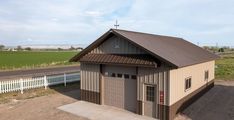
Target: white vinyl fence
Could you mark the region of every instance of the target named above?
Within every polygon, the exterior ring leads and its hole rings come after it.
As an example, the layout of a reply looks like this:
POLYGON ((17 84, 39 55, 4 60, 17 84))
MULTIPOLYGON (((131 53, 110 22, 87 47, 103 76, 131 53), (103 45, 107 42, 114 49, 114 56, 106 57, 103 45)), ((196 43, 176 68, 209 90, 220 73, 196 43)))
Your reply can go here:
POLYGON ((22 95, 23 93, 23 91, 27 89, 31 89, 36 88, 45 87, 46 90, 48 86, 50 86, 60 84, 64 84, 65 87, 66 85, 66 83, 78 81, 80 81, 80 73, 78 72, 74 73, 67 73, 56 75, 51 75, 36 77, 30 78, 26 78, 22 79, 22 78, 16 80, 4 81, 0 81, 0 94, 14 91, 21 91, 22 95))

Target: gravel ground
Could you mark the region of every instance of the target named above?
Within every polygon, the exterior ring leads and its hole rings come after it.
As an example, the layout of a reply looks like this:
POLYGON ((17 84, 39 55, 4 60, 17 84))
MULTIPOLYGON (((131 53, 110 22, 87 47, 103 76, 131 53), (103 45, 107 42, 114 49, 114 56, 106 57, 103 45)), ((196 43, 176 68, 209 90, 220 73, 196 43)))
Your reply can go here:
POLYGON ((178 116, 175 120, 220 120, 234 120, 234 81, 215 81, 215 85, 214 88, 213 88, 205 94, 199 99, 191 105, 186 109, 184 110, 182 114, 178 116))
POLYGON ((74 91, 67 92, 62 94, 59 93, 46 96, 38 97, 30 99, 23 100, 17 101, 18 100, 13 100, 10 102, 6 104, 0 104, 0 120, 88 120, 68 113, 62 111, 56 108, 62 105, 64 105, 78 101, 77 100, 78 90, 74 90, 74 91))

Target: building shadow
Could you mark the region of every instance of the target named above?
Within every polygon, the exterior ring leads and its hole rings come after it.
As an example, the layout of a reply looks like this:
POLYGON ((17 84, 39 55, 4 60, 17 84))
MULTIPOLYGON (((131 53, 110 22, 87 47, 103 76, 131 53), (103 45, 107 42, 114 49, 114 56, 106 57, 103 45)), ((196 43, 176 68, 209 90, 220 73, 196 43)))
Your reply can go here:
POLYGON ((80 100, 80 81, 78 82, 67 83, 65 87, 64 84, 61 84, 53 86, 49 86, 49 89, 51 89, 59 93, 75 99, 78 100, 80 100))
POLYGON ((204 94, 196 101, 182 111, 182 116, 185 116, 193 120, 234 120, 234 86, 220 85, 215 85, 214 87, 204 94))

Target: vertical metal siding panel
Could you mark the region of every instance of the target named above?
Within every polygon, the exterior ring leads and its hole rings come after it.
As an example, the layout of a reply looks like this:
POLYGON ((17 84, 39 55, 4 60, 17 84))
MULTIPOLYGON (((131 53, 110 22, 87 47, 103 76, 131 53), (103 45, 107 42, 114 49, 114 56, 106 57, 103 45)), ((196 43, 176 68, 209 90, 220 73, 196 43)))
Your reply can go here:
POLYGON ((89 80, 88 72, 87 69, 87 65, 85 66, 86 68, 85 74, 86 78, 86 82, 85 89, 88 90, 89 80))
POLYGON ((84 65, 86 64, 82 63, 82 89, 85 89, 86 78, 85 73, 84 65))
POLYGON ((98 92, 99 90, 99 74, 100 70, 99 69, 99 65, 95 64, 88 64, 80 63, 82 64, 81 67, 82 65, 81 70, 82 68, 81 72, 81 76, 82 82, 81 81, 82 86, 81 84, 82 89, 88 90, 90 91, 94 91, 98 92))
POLYGON ((99 75, 100 71, 100 67, 99 69, 100 66, 98 66, 100 65, 96 66, 96 71, 99 71, 95 73, 97 74, 95 76, 97 77, 95 78, 96 82, 95 81, 96 84, 96 92, 99 92, 99 84, 100 76, 99 78, 100 73, 99 75))
POLYGON ((95 75, 94 77, 95 66, 93 65, 92 64, 91 77, 91 87, 92 85, 91 90, 92 91, 96 90, 95 89, 95 77, 94 79, 95 75))
POLYGON ((150 82, 151 84, 155 84, 154 81, 154 76, 153 78, 154 72, 155 71, 150 71, 150 82))
POLYGON ((165 71, 161 73, 163 73, 163 75, 164 87, 163 85, 164 89, 163 92, 164 90, 164 105, 166 105, 167 98, 166 100, 167 92, 167 88, 166 84, 167 86, 166 79, 166 72, 165 71))
POLYGON ((87 90, 90 90, 90 77, 89 66, 87 64, 86 68, 87 66, 86 76, 87 74, 87 90))
POLYGON ((132 44, 126 40, 119 38, 118 38, 115 36, 114 36, 110 38, 104 42, 99 46, 91 51, 90 53, 110 53, 127 54, 148 54, 145 52, 141 49, 132 44), (119 48, 115 48, 115 41, 116 39, 118 43, 119 41, 119 48))
POLYGON ((80 63, 80 88, 81 90, 83 85, 81 84, 83 83, 82 80, 84 80, 83 77, 83 72, 82 63, 80 63))
POLYGON ((99 92, 101 91, 99 91, 100 87, 99 89, 100 84, 99 86, 100 82, 99 83, 100 78, 100 74, 99 74, 100 70, 98 66, 99 71, 98 69, 99 72, 97 73, 96 74, 96 81, 97 79, 96 84, 96 91, 99 92))
POLYGON ((85 78, 83 79, 85 79, 84 82, 84 89, 87 90, 87 80, 88 82, 87 77, 87 69, 86 71, 87 67, 86 69, 86 63, 85 65, 84 68, 85 66, 84 73, 85 78))

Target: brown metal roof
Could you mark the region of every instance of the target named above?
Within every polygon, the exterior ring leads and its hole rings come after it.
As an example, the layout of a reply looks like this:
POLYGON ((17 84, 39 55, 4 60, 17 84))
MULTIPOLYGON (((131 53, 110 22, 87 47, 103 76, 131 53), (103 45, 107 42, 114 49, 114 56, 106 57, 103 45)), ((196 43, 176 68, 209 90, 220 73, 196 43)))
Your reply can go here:
POLYGON ((154 59, 151 55, 141 54, 87 54, 81 58, 80 61, 81 62, 89 62, 93 63, 110 64, 120 64, 140 66, 146 66, 157 67, 157 64, 155 58, 154 59))
POLYGON ((102 36, 97 40, 76 56, 75 56, 69 61, 77 61, 94 48, 101 44, 108 36, 116 35, 117 36, 125 39, 149 53, 156 58, 164 61, 167 63, 176 67, 182 67, 196 64, 213 60, 219 58, 218 56, 185 40, 181 38, 180 38, 165 36, 156 35, 144 33, 130 31, 115 29, 111 29, 102 36))

